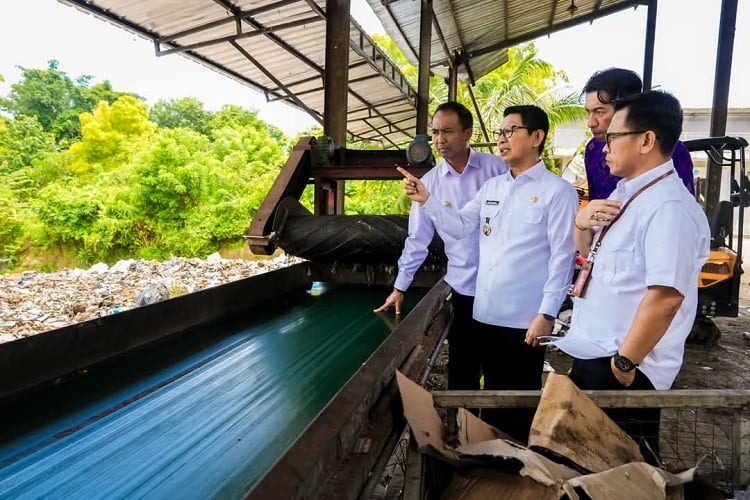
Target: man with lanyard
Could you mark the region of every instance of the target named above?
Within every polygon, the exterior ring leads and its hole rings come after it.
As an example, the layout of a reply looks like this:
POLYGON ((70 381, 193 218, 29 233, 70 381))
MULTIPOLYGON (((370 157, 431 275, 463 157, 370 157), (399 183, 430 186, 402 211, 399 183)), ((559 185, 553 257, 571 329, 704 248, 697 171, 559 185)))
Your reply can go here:
MULTIPOLYGON (((501 158, 511 167, 509 172, 486 182, 471 201, 462 208, 445 206, 431 192, 429 187, 403 170, 405 192, 440 229, 455 238, 467 237, 479 239, 479 266, 473 315, 479 327, 472 337, 472 354, 481 364, 485 390, 540 390, 545 350, 539 346, 538 337, 550 333, 573 274, 575 248, 572 235, 572 223, 577 210, 577 196, 573 186, 549 171, 540 159, 549 127, 547 113, 534 105, 506 107, 497 143, 501 158)), ((496 410, 482 412, 483 419, 523 443, 527 441, 534 409, 496 410)))
MULTIPOLYGON (((473 132, 473 116, 465 106, 456 102, 447 102, 438 106, 432 120, 432 142, 443 160, 422 177, 422 181, 442 204, 448 207, 461 208, 470 200, 485 181, 508 171, 505 163, 497 156, 472 150, 469 145, 473 132)), ((473 239, 458 239, 438 229, 438 233, 444 242, 444 250, 448 260, 445 282, 451 286, 454 315, 448 338, 449 351, 448 388, 459 390, 477 390, 480 384, 479 361, 473 356, 471 332, 475 328, 472 318, 478 257, 478 229, 473 239)), ((415 274, 424 261, 436 230, 432 222, 414 202, 410 210, 408 235, 398 265, 398 271, 393 290, 381 306, 374 311, 381 312, 393 307, 396 314, 400 314, 405 293, 411 284, 415 274)))
MULTIPOLYGON (((706 216, 675 173, 671 155, 682 129, 682 110, 676 98, 664 92, 651 91, 615 101, 616 110, 605 137, 606 160, 613 174, 623 178, 607 200, 593 200, 576 214, 574 236, 577 249, 589 261, 588 280, 579 279, 574 286, 576 293, 570 332, 554 344, 575 358, 569 377, 582 389, 669 389, 681 368, 685 340, 691 329, 697 310, 697 277, 709 254, 709 228, 706 216)), ((643 437, 658 457, 659 409, 628 409, 606 411, 622 428, 637 440, 643 437)))
MULTIPOLYGON (((642 81, 634 71, 618 68, 610 68, 596 73, 590 77, 583 90, 588 119, 587 124, 593 135, 586 145, 584 159, 588 188, 589 200, 606 199, 614 189, 621 177, 612 174, 605 160, 604 137, 614 114, 614 103, 617 99, 642 92, 642 81)), ((689 152, 684 144, 678 140, 672 156, 674 166, 685 187, 694 195, 695 193, 692 161, 689 152)))

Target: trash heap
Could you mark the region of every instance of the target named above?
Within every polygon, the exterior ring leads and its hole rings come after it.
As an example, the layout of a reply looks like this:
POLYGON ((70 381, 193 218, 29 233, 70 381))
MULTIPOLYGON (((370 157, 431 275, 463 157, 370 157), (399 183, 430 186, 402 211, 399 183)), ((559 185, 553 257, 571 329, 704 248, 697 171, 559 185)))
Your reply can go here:
POLYGON ((111 266, 100 262, 87 269, 66 269, 53 273, 28 272, 0 275, 0 343, 10 341, 123 311, 203 289, 224 284, 290 265, 303 260, 284 254, 268 260, 223 259, 216 253, 206 259, 173 257, 163 262, 148 260, 122 260, 111 266))

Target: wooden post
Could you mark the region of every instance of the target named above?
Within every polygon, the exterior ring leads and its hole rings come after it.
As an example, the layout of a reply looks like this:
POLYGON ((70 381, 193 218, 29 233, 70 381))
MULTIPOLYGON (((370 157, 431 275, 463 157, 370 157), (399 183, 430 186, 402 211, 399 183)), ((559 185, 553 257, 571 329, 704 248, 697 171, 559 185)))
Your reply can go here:
POLYGON ((735 489, 750 484, 750 404, 743 407, 735 409, 733 426, 734 430, 733 441, 733 485, 735 489))

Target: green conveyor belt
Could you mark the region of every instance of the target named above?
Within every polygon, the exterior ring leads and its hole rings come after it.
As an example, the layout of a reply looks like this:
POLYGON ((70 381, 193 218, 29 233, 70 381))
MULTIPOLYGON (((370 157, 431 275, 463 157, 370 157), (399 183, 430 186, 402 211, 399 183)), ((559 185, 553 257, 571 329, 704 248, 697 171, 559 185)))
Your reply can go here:
MULTIPOLYGON (((0 407, 0 498, 242 498, 387 336, 397 322, 392 312, 378 315, 371 312, 388 294, 384 288, 336 286, 317 296, 302 292, 246 312, 242 317, 224 321, 165 342, 111 364, 91 370, 73 380, 0 407)), ((413 307, 418 297, 410 293, 408 307, 413 307)))

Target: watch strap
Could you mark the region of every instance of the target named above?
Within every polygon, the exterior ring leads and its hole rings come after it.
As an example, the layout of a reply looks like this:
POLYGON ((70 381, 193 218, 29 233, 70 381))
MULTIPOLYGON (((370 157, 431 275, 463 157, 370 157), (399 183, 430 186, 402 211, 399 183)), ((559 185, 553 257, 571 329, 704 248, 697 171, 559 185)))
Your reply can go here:
POLYGON ((617 351, 614 356, 614 362, 615 366, 619 371, 624 372, 628 372, 632 371, 640 365, 634 363, 629 359, 627 357, 623 356, 617 351))

